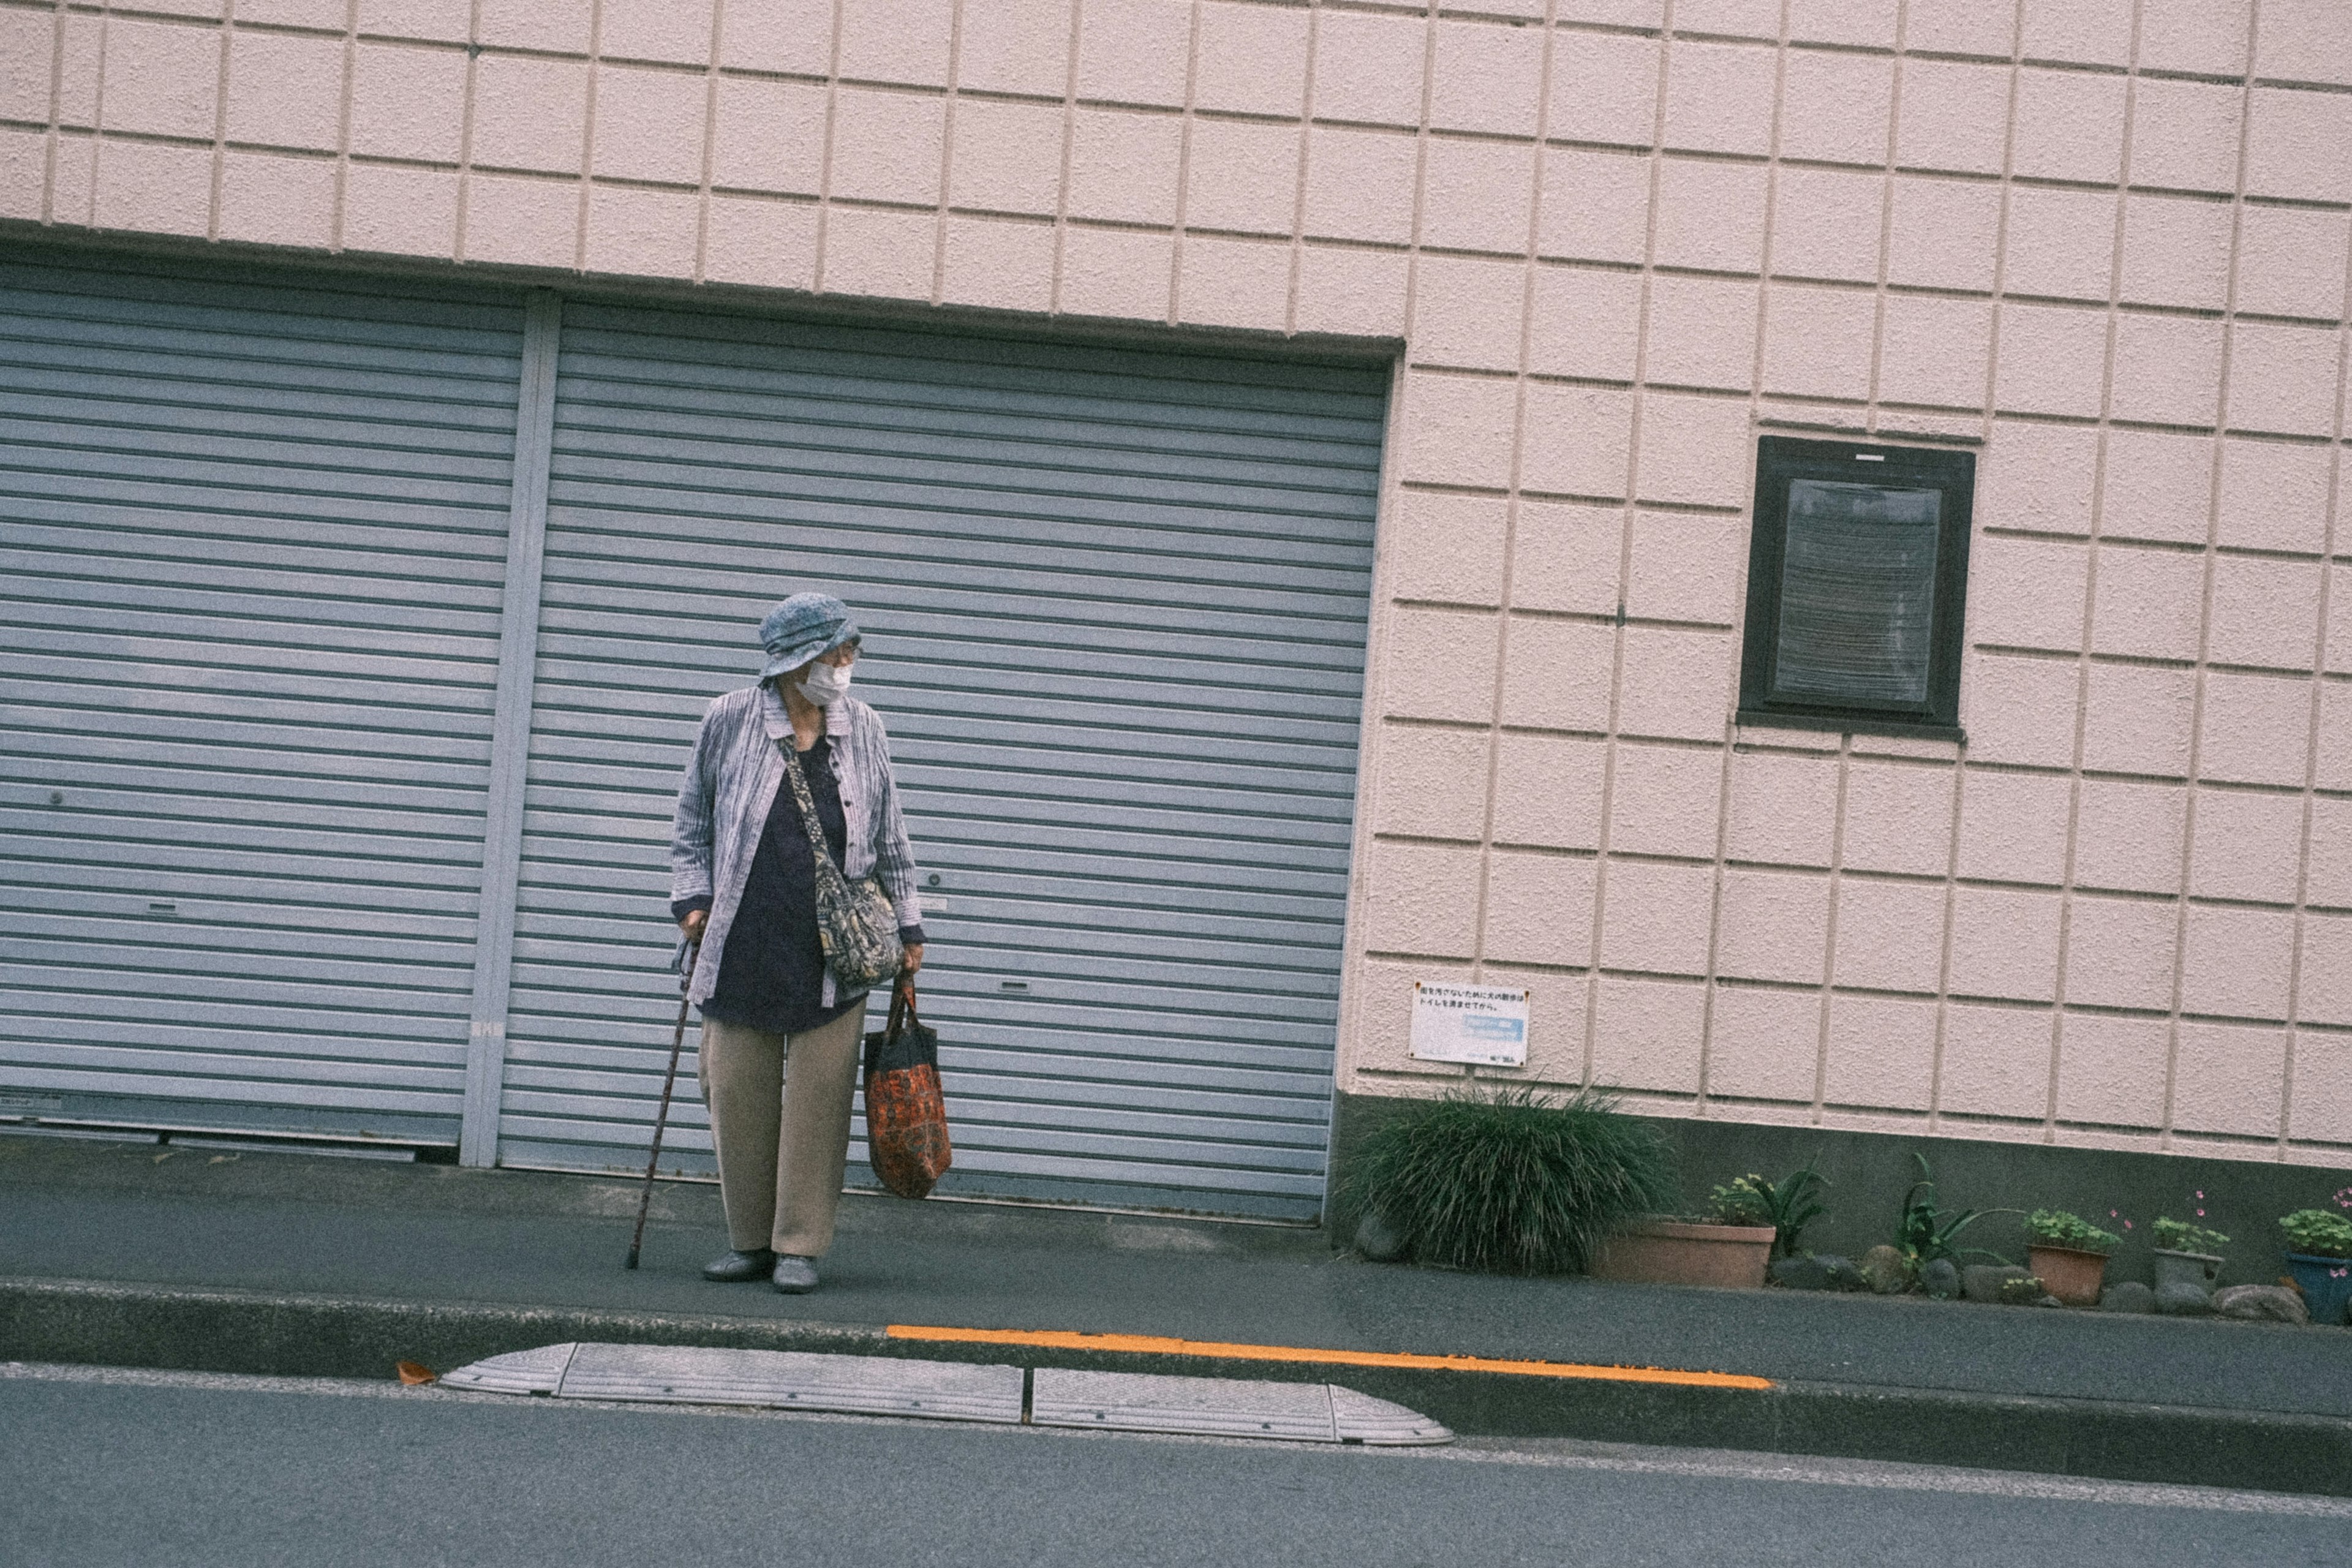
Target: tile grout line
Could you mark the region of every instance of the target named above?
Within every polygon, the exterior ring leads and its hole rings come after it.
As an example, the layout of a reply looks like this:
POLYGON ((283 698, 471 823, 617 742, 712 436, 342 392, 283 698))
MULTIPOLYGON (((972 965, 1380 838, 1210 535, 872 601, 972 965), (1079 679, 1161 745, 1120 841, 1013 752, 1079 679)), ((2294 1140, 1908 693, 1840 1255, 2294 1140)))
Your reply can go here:
POLYGON ((2109 454, 2120 329, 2119 310, 2127 233, 2127 183, 2134 148, 2139 42, 2144 21, 2144 0, 2135 0, 2129 55, 2131 68, 2126 77, 2109 263, 2108 297, 2109 325, 2093 458, 2092 511, 2084 553, 2085 575, 2077 633, 2075 706, 2067 783, 2067 812, 2058 878, 2058 925, 2052 981, 2041 1142, 2053 1145, 2056 1139, 2059 1089, 2063 1069, 2069 970, 2073 956, 2073 929, 2084 766, 2086 752, 2097 566, 2105 511, 2105 483, 2109 454))
POLYGON ((942 116, 934 239, 934 254, 928 303, 936 308, 943 301, 946 276, 949 216, 951 205, 954 142, 960 93, 961 55, 966 0, 950 0, 949 44, 942 116))
POLYGON ((40 221, 45 226, 54 225, 58 165, 62 144, 62 122, 67 40, 71 15, 68 8, 68 0, 53 0, 51 21, 51 44, 49 108, 44 142, 40 221))
POLYGON ((575 247, 572 269, 577 275, 587 272, 588 245, 594 198, 595 148, 601 80, 604 71, 602 58, 603 19, 606 0, 591 0, 589 51, 586 59, 586 97, 583 119, 576 215, 575 247))
MULTIPOLYGON (((1419 248, 1425 206, 1425 132, 1430 111, 1433 25, 1424 8, 1421 92, 1421 127, 1415 130, 1416 153, 1402 306, 1408 339, 1414 311, 1419 248)), ((1361 733, 1369 739, 1360 743, 1359 780, 1372 777, 1387 755, 1389 743, 1383 716, 1372 712, 1375 669, 1385 679, 1396 616, 1379 616, 1383 633, 1375 648, 1368 633, 1365 705, 1361 733)), ((1409 426, 1410 354, 1402 354, 1392 363, 1390 388, 1390 415, 1386 436, 1402 455, 1409 426)), ((1392 590, 1393 556, 1383 531, 1375 530, 1375 589, 1392 590)), ((1402 455, 1391 475, 1383 458, 1382 498, 1384 504, 1407 487, 1402 455)), ((1362 808, 1364 798, 1360 783, 1359 829, 1367 848, 1381 837, 1362 808)), ((1370 897, 1369 872, 1360 873, 1350 865, 1350 897, 1370 897)), ((1353 992, 1344 993, 1358 1016, 1365 1005, 1360 997, 1370 981, 1366 976, 1353 992)), ((1412 1069, 1397 1069, 1401 1081, 1416 1085, 1444 1083, 1444 1074, 1435 1074, 1428 1080, 1402 1076, 1412 1069)), ((1375 951, 1367 940, 1358 952, 1365 956, 1375 951)), ((1360 940, 1351 921, 1348 941, 1360 940)), ((1368 1069, 1351 1067, 1351 1078, 1368 1069)))
MULTIPOLYGON (((2169 1153, 2176 1141, 2182 1023, 2190 939, 2189 922, 2194 888, 2202 746, 2213 614, 2219 527, 2235 331, 2233 320, 2241 258, 2233 243, 2221 316, 2221 346, 2210 433, 2211 470, 2207 488, 2197 647, 2192 667, 2187 756, 2184 766, 2184 812, 2162 1092, 2158 1128, 2158 1149, 2169 1153)), ((2254 6, 2249 5, 2247 27, 2248 75, 2241 90, 2234 184, 2240 211, 2248 177, 2251 134, 2252 68, 2256 43, 2254 6)), ((2139 11, 2136 4, 2132 61, 2137 68, 2140 32, 2139 11)))
MULTIPOLYGON (((2327 504, 2323 523, 2312 678, 2307 709, 2305 752, 2294 913, 2277 1141, 2278 1158, 2284 1163, 2291 1152, 2295 1080, 2301 1037, 2306 1026, 2302 1021, 2304 964, 2308 954, 2310 871, 2316 820, 2316 784, 2323 737, 2332 592, 2336 572, 2333 563, 2343 503, 2343 447, 2347 394, 2352 394, 2352 331, 2339 328, 2327 504)), ((2347 245, 2347 297, 2352 299, 2352 245, 2347 245)), ((2254 47, 2250 39, 2250 66, 2254 47)))
POLYGON ((1169 277, 1162 320, 1172 327, 1181 321, 1182 297, 1181 284, 1189 206, 1191 161, 1196 112, 1202 12, 1206 0, 1193 0, 1190 9, 1184 96, 1180 124, 1175 207, 1170 232, 1169 277))
POLYGON ((328 247, 331 254, 340 254, 343 251, 350 170, 352 107, 356 95, 356 58, 359 0, 347 0, 342 44, 342 79, 340 96, 336 162, 328 247))
POLYGON ((458 266, 466 264, 471 235, 469 220, 473 184, 472 152, 478 89, 479 35, 483 0, 470 0, 460 126, 452 255, 458 266))
POLYGON ((1076 134, 1076 90, 1086 0, 1070 0, 1070 23, 1066 36, 1064 91, 1060 102, 1062 122, 1059 170, 1054 220, 1054 246, 1048 289, 1047 316, 1057 319, 1063 312, 1062 300, 1069 228, 1069 192, 1076 134))
MULTIPOLYGON (((1842 735, 1837 756, 1830 867, 1827 880, 1827 910, 1823 940, 1822 977, 1817 995, 1817 1042, 1813 1110, 1816 1126, 1822 1123, 1827 1114, 1827 1075, 1833 1041, 1833 1020, 1837 1000, 1835 956, 1840 926, 1840 895, 1843 886, 1844 843, 1853 752, 1853 735, 1842 735)), ((1927 1108, 1934 1107, 1932 1072, 1927 1108)))
POLYGON ((1880 224, 1874 279, 1872 345, 1865 398, 1867 428, 1874 435, 1880 431, 1882 412, 1880 405, 1894 219, 1895 184, 1898 153, 1897 132, 1900 122, 1902 81, 1910 0, 1896 0, 1895 51, 1889 79, 1888 122, 1881 194, 1880 224))
POLYGON ((224 0, 218 35, 214 127, 210 154, 209 193, 205 237, 212 242, 220 239, 220 217, 224 194, 227 111, 232 85, 232 55, 236 25, 236 0, 224 0))
POLYGON ((819 295, 824 294, 832 205, 831 196, 839 103, 841 45, 845 9, 851 0, 833 0, 824 90, 824 113, 816 207, 816 222, 813 246, 814 256, 811 291, 819 295))
MULTIPOLYGON (((1835 963, 1843 835, 1853 757, 1853 734, 1848 732, 1838 737, 1834 759, 1835 775, 1830 864, 1824 884, 1826 904, 1821 977, 1815 988, 1813 1077, 1810 1108, 1812 1125, 1824 1125, 1827 1114, 1827 1079, 1832 1047, 1835 987, 1835 963)), ((1882 183, 1880 223, 1872 357, 1862 416, 1864 432, 1875 432, 1878 341, 1883 329, 1887 214, 1891 207, 1891 174, 1882 183)), ((1755 404, 1760 407, 1764 374, 1764 322, 1759 319, 1758 356, 1751 377, 1755 404)), ((1767 184, 1777 203, 1780 125, 1776 106, 1772 171, 1767 184)), ((1891 100, 1887 132, 1890 163, 1897 121, 1891 100)), ((1790 5, 1784 1, 1782 19, 1782 55, 1785 61, 1790 5)), ((1767 279, 1771 275, 1769 246, 1759 269, 1767 279)), ((1897 0, 1898 35, 1906 0, 1897 0)), ((1768 206, 1767 226, 1772 225, 1773 215, 1768 206)))
MULTIPOLYGON (((1473 914, 1472 984, 1483 984, 1486 962, 1487 928, 1495 847, 1495 820, 1500 777, 1501 731, 1511 625, 1517 528, 1520 514, 1518 484, 1524 471, 1527 439, 1527 373, 1531 354, 1536 252, 1539 249, 1544 187, 1540 161, 1531 163, 1524 254, 1519 282, 1518 376, 1515 390, 1507 492, 1505 503, 1500 579, 1496 614, 1496 664, 1485 735, 1485 795, 1477 851, 1479 859, 1473 914)), ((1559 0, 1546 0, 1537 90, 1538 142, 1548 124, 1550 79, 1554 63, 1555 37, 1551 23, 1559 0)), ((1475 1078, 1475 1068, 1465 1067, 1465 1078, 1475 1078)))
MULTIPOLYGON (((1415 142, 1415 161, 1412 194, 1412 211, 1404 253, 1406 261, 1402 309, 1407 341, 1415 314, 1420 245, 1426 205, 1426 145, 1433 70, 1434 26, 1430 5, 1419 15, 1423 30, 1419 124, 1412 132, 1415 142)), ((1385 718, 1370 711, 1372 660, 1368 650, 1365 726, 1370 743, 1360 760, 1359 778, 1371 777, 1376 767, 1383 763, 1391 742, 1384 730, 1385 718)), ((1394 361, 1391 384, 1391 433, 1402 449, 1409 423, 1410 384, 1409 353, 1394 361)), ((1381 617, 1386 624, 1378 658, 1384 680, 1389 654, 1393 645, 1395 616, 1381 617)), ((1386 542, 1376 532, 1376 570, 1385 576, 1393 571, 1394 562, 1386 542)), ((1367 815, 1363 823, 1367 846, 1381 837, 1367 815)), ((1402 1079, 1420 1087, 1423 1083, 1442 1084, 1447 1079, 1442 1072, 1426 1080, 1402 1079)), ((1394 483, 1399 493, 1405 488, 1403 463, 1400 460, 1394 483)), ((1466 1068, 1456 1079, 1469 1077, 1466 1068)), ((1392 587, 1392 580, 1380 584, 1392 587)), ((1365 953, 1373 951, 1367 942, 1365 953)))
MULTIPOLYGON (((1943 889, 1942 920, 1935 994, 1927 1131, 1933 1136, 1941 1131, 1944 1070, 1951 1013, 1951 976, 1958 911, 1959 849, 1968 779, 1973 764, 1964 746, 1957 752, 1952 768, 1943 889)), ((1992 279, 1983 415, 1986 450, 1989 456, 1998 421, 2000 334, 2023 55, 2023 23, 2026 0, 2014 0, 2011 26, 2011 33, 1992 279)), ((1967 628, 1964 624, 1962 658, 1965 672, 1967 628)))
POLYGON ((1311 136, 1316 80, 1319 64, 1319 36, 1323 5, 1310 1, 1307 12, 1307 31, 1304 79, 1298 121, 1294 191, 1283 331, 1286 337, 1297 332, 1305 251, 1304 218, 1312 155, 1311 136))
POLYGON ((1674 44, 1674 0, 1662 0, 1659 58, 1651 146, 1644 158, 1648 166, 1643 257, 1641 264, 1627 451, 1622 474, 1617 573, 1618 623, 1612 636, 1591 930, 1580 1085, 1592 1084, 1597 1056, 1598 1013, 1608 878, 1613 838, 1612 829, 1622 696, 1625 636, 1623 620, 1629 581, 1633 526, 1643 430, 1654 279, 1658 239, 1658 206, 1663 180, 1664 128, 1674 44))
POLYGON ((709 239, 718 127, 727 0, 713 0, 705 85, 700 176, 698 188, 696 242, 692 279, 698 286, 708 281, 709 239))
MULTIPOLYGON (((1418 124, 1412 130, 1414 142, 1413 205, 1408 237, 1403 309, 1403 336, 1410 345, 1417 325, 1423 237, 1427 214, 1428 147, 1432 134, 1436 24, 1436 0, 1428 0, 1422 13, 1422 75, 1418 124)), ((1404 359, 1410 362, 1410 348, 1404 359)))
MULTIPOLYGON (((1733 712, 1727 716, 1720 742, 1717 782, 1716 826, 1710 878, 1706 939, 1701 980, 1701 999, 1694 1115, 1704 1121, 1709 1105, 1716 1003, 1719 991, 1719 965, 1735 758, 1739 745, 1736 691, 1733 712)), ((1781 135, 1786 107, 1786 68, 1792 0, 1782 0, 1780 9, 1771 114, 1768 137, 1760 246, 1757 267, 1757 308, 1749 369, 1749 439, 1753 441, 1760 401, 1771 306, 1770 285, 1776 239, 1781 135)), ((1744 663, 1745 602, 1735 608, 1728 635, 1744 663)), ((1621 604, 1630 596, 1630 584, 1621 580, 1621 604)), ((1751 494, 1749 518, 1752 552, 1752 510, 1757 498, 1751 494)))

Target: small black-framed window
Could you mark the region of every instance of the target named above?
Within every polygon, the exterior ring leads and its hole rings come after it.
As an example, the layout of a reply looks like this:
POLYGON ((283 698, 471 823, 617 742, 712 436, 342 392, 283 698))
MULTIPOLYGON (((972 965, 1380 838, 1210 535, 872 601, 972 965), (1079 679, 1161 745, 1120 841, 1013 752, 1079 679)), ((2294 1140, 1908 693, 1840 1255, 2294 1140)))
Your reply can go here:
POLYGON ((1975 458, 1974 453, 1767 436, 1759 437, 1738 718, 1744 722, 1956 737, 1975 458))

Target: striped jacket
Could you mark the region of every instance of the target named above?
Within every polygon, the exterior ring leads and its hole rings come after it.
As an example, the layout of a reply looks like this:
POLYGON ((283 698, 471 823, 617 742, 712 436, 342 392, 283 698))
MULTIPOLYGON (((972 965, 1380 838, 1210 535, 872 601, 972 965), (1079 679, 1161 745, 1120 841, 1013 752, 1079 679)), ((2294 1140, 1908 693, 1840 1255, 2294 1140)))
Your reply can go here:
MULTIPOLYGON (((714 991, 729 933, 748 881, 754 855, 785 772, 778 743, 791 735, 791 722, 781 700, 763 685, 722 694, 708 707, 678 791, 671 853, 673 902, 708 896, 712 901, 688 997, 699 1006, 714 991)), ((870 706, 847 696, 826 710, 826 730, 835 748, 835 770, 847 826, 844 874, 852 880, 875 875, 895 907, 900 928, 920 925, 918 875, 902 818, 883 724, 870 706)), ((821 1002, 829 1008, 837 1001, 835 976, 827 970, 821 1002)))

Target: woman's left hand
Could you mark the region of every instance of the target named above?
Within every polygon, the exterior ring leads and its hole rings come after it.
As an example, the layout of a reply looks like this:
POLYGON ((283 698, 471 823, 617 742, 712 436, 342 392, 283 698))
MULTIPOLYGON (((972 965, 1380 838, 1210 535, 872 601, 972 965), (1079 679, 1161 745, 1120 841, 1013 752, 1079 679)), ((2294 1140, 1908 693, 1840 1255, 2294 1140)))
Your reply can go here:
POLYGON ((903 944, 900 971, 901 976, 910 976, 919 972, 922 965, 925 949, 923 944, 903 944))

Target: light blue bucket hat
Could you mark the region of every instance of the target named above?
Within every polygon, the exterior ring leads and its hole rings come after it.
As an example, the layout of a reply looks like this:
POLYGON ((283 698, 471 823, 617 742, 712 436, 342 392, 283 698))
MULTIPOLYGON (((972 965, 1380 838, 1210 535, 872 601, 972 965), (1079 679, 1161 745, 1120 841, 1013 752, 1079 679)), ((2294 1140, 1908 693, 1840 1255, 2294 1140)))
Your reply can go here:
POLYGON ((832 595, 812 592, 793 595, 772 608, 761 622, 759 635, 766 658, 760 678, 763 680, 799 668, 819 656, 862 637, 845 604, 832 595))

